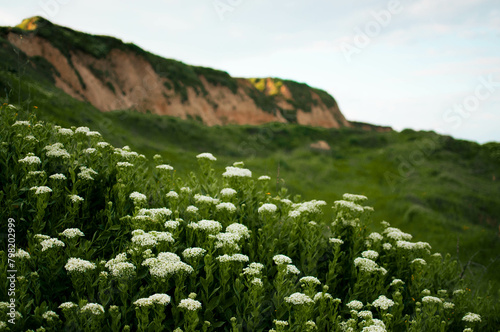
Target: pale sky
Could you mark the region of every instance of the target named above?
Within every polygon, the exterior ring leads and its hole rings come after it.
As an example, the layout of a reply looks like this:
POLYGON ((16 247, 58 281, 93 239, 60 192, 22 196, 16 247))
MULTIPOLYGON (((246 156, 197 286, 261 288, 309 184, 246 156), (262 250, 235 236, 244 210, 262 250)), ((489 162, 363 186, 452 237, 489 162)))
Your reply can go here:
POLYGON ((90 33, 115 36, 164 57, 180 60, 188 64, 207 66, 226 71, 234 77, 277 77, 299 81, 327 91, 335 98, 347 119, 390 126, 396 129, 434 130, 439 133, 479 142, 500 141, 500 8, 498 0, 389 0, 325 1, 261 0, 159 0, 154 1, 94 0, 0 0, 0 26, 19 24, 23 18, 39 15, 57 24, 90 33))

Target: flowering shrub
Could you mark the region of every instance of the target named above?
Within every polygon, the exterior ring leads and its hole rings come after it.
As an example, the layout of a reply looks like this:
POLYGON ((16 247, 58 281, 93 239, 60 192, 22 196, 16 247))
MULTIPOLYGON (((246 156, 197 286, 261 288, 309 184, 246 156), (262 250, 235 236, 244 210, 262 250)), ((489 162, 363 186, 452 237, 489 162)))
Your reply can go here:
POLYGON ((382 221, 377 232, 368 232, 372 209, 365 205, 367 198, 361 195, 346 194, 336 202, 292 200, 285 189, 272 194, 270 176, 256 176, 239 161, 218 174, 212 166, 218 160, 208 152, 196 156, 200 169, 184 176, 176 174, 174 168, 155 156, 153 161, 127 147, 114 148, 87 127, 64 128, 36 121, 35 117, 19 120, 14 107, 2 107, 0 115, 1 205, 2 220, 16 219, 16 250, 0 254, 2 280, 7 280, 7 258, 14 259, 17 272, 16 280, 15 310, 11 312, 7 300, 7 283, 0 284, 0 329, 23 330, 31 329, 103 331, 273 331, 461 331, 465 329, 491 330, 500 323, 492 298, 471 291, 460 277, 456 264, 450 257, 432 253, 430 244, 412 241, 412 236, 382 221), (334 208, 335 220, 325 220, 323 210, 334 208))

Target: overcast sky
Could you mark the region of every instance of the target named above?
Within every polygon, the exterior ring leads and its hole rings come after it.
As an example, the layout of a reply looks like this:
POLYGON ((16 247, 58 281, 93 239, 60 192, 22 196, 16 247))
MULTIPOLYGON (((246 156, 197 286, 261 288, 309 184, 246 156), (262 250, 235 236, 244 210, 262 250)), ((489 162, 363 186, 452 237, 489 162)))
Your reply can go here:
POLYGON ((240 0, 158 0, 154 1, 92 0, 0 0, 0 25, 16 25, 25 17, 40 15, 55 23, 85 32, 114 36, 165 57, 177 59, 189 64, 206 66, 224 70, 237 77, 277 77, 295 80, 326 90, 336 98, 344 115, 351 120, 391 126, 398 131, 407 128, 429 130, 479 142, 500 141, 500 8, 498 0, 369 0, 346 1, 240 0))

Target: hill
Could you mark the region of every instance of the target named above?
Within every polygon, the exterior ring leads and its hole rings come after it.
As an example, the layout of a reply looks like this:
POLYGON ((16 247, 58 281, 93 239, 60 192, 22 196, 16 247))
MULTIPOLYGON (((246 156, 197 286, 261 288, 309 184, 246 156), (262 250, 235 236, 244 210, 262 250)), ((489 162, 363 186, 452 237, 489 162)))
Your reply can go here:
MULTIPOLYGON (((6 27, 0 28, 0 38, 3 63, 2 70, 13 73, 21 69, 20 75, 43 77, 44 81, 40 88, 51 89, 56 87, 77 100, 88 102, 101 111, 132 109, 142 112, 196 119, 208 125, 233 124, 259 124, 271 122, 293 123, 331 128, 348 127, 353 126, 340 111, 335 99, 323 90, 310 87, 306 84, 277 78, 233 78, 226 72, 210 68, 188 65, 176 60, 162 58, 131 44, 127 44, 113 37, 91 35, 56 25, 41 17, 27 18, 15 28, 6 27), (19 61, 23 62, 23 68, 19 68, 19 61)), ((0 87, 4 92, 13 89, 13 83, 4 77, 0 87)), ((368 130, 391 130, 385 127, 367 126, 368 130)))

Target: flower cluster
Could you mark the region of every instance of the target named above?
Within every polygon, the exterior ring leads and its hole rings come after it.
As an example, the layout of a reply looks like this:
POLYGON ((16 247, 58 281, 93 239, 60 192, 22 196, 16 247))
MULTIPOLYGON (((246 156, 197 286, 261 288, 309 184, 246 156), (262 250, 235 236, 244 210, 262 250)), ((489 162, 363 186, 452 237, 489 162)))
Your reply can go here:
POLYGON ((222 174, 223 177, 232 178, 239 178, 252 177, 252 173, 249 169, 241 168, 231 166, 227 166, 229 167, 226 167, 226 171, 222 174))
POLYGON ((296 292, 287 297, 285 297, 285 302, 286 302, 293 305, 305 305, 314 303, 314 300, 312 299, 307 295, 302 293, 296 292))
POLYGON ((87 272, 88 271, 93 270, 96 268, 96 264, 89 262, 89 261, 78 258, 69 258, 65 266, 65 269, 70 273, 76 272, 83 273, 87 272))

